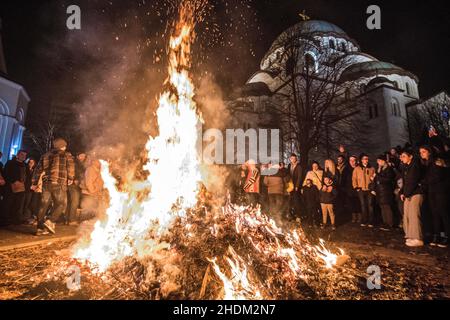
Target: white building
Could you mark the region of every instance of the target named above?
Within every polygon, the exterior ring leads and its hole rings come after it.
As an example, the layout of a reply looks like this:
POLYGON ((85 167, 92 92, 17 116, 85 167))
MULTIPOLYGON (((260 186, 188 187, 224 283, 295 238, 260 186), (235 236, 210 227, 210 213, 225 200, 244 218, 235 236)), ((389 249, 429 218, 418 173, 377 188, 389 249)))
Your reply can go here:
POLYGON ((25 129, 24 124, 27 110, 30 99, 24 88, 20 85, 9 79, 8 79, 2 44, 1 33, 1 19, 0 22, 0 151, 4 154, 0 160, 3 164, 14 155, 16 154, 21 147, 23 133, 25 129))
POLYGON ((285 62, 280 62, 286 37, 294 35, 302 39, 306 37, 314 41, 316 49, 303 52, 305 60, 310 59, 313 66, 317 67, 320 55, 342 58, 346 64, 340 73, 339 81, 344 84, 348 84, 353 89, 347 93, 357 98, 360 118, 367 122, 367 126, 373 128, 371 135, 362 137, 371 143, 369 150, 353 150, 349 147, 351 152, 365 151, 372 155, 376 155, 394 146, 402 145, 409 141, 408 123, 406 106, 419 100, 418 79, 413 73, 391 63, 381 61, 374 57, 361 51, 358 43, 347 35, 342 29, 331 23, 317 20, 309 20, 300 22, 285 31, 277 38, 261 61, 259 70, 252 75, 242 89, 240 95, 237 100, 247 106, 234 112, 234 125, 246 129, 252 127, 276 127, 278 121, 269 114, 267 106, 273 103, 273 92, 280 84, 279 74, 284 71, 279 68, 285 68, 285 62))

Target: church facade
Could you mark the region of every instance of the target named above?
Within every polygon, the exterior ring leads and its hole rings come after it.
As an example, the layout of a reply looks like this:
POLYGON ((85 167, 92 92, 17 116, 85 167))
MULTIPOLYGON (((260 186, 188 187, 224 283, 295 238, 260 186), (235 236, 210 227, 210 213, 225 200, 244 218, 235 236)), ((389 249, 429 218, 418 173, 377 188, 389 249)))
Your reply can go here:
POLYGON ((0 160, 3 164, 14 155, 15 155, 22 145, 22 139, 25 128, 25 119, 30 99, 25 89, 19 84, 13 81, 8 78, 2 45, 1 32, 1 20, 0 23, 0 150, 3 154, 0 160))
MULTIPOLYGON (((357 104, 358 121, 362 121, 372 129, 365 133, 355 132, 355 135, 361 134, 362 144, 368 143, 366 149, 362 150, 351 145, 345 146, 351 153, 358 154, 363 151, 373 156, 399 145, 403 145, 411 140, 408 125, 408 112, 407 107, 415 104, 420 100, 418 86, 419 78, 411 72, 391 63, 382 61, 362 51, 358 43, 339 27, 329 22, 317 20, 302 21, 283 32, 273 43, 271 47, 261 61, 260 67, 248 80, 235 99, 229 102, 229 106, 238 105, 242 107, 233 109, 233 125, 244 129, 266 127, 283 129, 284 124, 280 124, 270 113, 270 106, 278 104, 276 92, 281 84, 281 77, 286 67, 286 61, 282 61, 283 52, 287 50, 283 39, 292 35, 314 42, 313 49, 309 48, 302 53, 305 61, 314 68, 319 69, 317 65, 322 62, 321 55, 345 61, 345 65, 339 73, 338 81, 348 90, 341 95, 350 96, 357 104)), ((310 158, 321 159, 320 150, 316 150, 318 154, 310 154, 310 158)), ((339 146, 333 145, 334 150, 339 146)))

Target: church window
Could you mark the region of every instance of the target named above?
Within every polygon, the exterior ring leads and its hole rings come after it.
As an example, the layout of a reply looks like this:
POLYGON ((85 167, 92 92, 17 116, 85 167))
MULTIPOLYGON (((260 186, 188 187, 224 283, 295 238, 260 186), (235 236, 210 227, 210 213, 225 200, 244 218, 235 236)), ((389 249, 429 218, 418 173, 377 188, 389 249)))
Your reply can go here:
POLYGON ((329 42, 329 46, 331 49, 335 49, 335 43, 333 39, 330 39, 329 42))
POLYGON ((344 42, 341 42, 341 51, 346 52, 347 51, 346 46, 344 42))
POLYGON ((394 116, 401 116, 401 114, 399 104, 397 100, 395 99, 393 99, 391 105, 391 114, 394 116))
POLYGON ((406 82, 405 86, 406 84, 406 91, 407 95, 411 95, 411 92, 410 87, 408 82, 406 82))
POLYGON ((374 103, 369 105, 369 120, 372 119, 377 118, 378 116, 378 107, 376 103, 374 103))
POLYGON ((306 55, 305 53, 305 67, 306 67, 308 71, 315 71, 315 65, 316 63, 314 58, 311 54, 307 53, 306 55))

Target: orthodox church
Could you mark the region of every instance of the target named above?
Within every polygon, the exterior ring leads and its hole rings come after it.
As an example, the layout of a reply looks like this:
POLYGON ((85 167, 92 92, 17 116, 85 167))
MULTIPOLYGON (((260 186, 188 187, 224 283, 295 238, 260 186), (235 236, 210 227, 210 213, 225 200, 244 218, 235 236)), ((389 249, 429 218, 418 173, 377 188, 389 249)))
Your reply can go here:
MULTIPOLYGON (((408 125, 408 117, 407 106, 414 105, 420 102, 418 88, 418 77, 411 72, 391 63, 382 61, 362 51, 358 43, 339 27, 329 22, 317 20, 304 20, 286 30, 276 39, 261 61, 260 67, 248 80, 231 104, 237 101, 241 102, 241 108, 237 108, 234 112, 234 124, 244 129, 266 127, 276 128, 279 123, 266 112, 269 106, 277 103, 275 91, 280 87, 281 75, 286 67, 286 62, 281 62, 287 37, 295 37, 307 39, 313 43, 306 51, 301 53, 310 67, 318 69, 318 64, 322 62, 321 55, 342 59, 346 63, 339 74, 338 81, 349 88, 345 95, 357 96, 359 118, 373 129, 370 134, 365 134, 360 138, 371 143, 367 145, 368 150, 357 150, 350 145, 347 149, 355 153, 364 151, 372 155, 376 155, 398 145, 403 145, 410 140, 408 125)), ((312 154, 310 158, 320 158, 320 156, 312 154)))
POLYGON ((15 155, 22 145, 22 138, 25 127, 25 119, 28 106, 30 99, 25 89, 19 84, 13 81, 8 77, 2 44, 1 33, 1 19, 0 22, 0 150, 3 154, 0 160, 0 162, 4 163, 14 155, 15 155))

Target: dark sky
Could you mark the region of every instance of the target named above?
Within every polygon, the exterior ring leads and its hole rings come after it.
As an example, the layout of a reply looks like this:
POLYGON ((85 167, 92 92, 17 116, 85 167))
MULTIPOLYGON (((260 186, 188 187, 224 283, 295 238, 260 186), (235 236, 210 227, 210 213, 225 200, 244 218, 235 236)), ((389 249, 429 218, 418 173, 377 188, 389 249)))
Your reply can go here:
MULTIPOLYGON (((171 19, 175 1, 148 0, 130 1, 103 1, 99 0, 81 1, 39 1, 1 0, 0 5, 0 14, 3 24, 2 36, 8 70, 8 77, 24 85, 32 100, 28 117, 35 117, 53 103, 76 104, 93 92, 86 88, 86 79, 96 81, 89 72, 96 66, 101 65, 103 69, 95 69, 96 73, 108 72, 108 78, 114 77, 114 64, 118 57, 128 54, 124 47, 136 47, 135 53, 138 60, 132 68, 128 65, 125 71, 128 75, 119 82, 138 83, 139 79, 151 82, 144 94, 141 86, 116 85, 124 91, 120 99, 142 91, 141 100, 152 100, 161 83, 161 79, 155 73, 146 76, 144 70, 164 73, 164 50, 167 38, 167 21, 171 19), (69 4, 79 4, 82 11, 82 30, 69 33, 65 26, 66 15, 65 10, 69 4)), ((409 0, 370 1, 358 0, 210 0, 213 6, 202 24, 198 28, 197 54, 194 58, 198 60, 197 68, 203 72, 207 70, 215 75, 219 84, 237 86, 244 83, 251 74, 257 70, 260 60, 278 34, 299 20, 298 13, 303 10, 313 19, 325 20, 336 24, 360 44, 361 50, 382 60, 394 63, 416 74, 420 80, 419 89, 422 97, 426 97, 443 89, 450 90, 448 78, 450 67, 447 48, 450 40, 450 10, 444 0, 415 1, 409 0), (382 13, 382 30, 373 31, 366 28, 366 7, 371 4, 380 5, 382 13)), ((99 90, 93 82, 91 90, 99 90)), ((111 86, 109 82, 103 89, 108 90, 111 86)), ((98 82, 105 81, 98 74, 98 82)))

